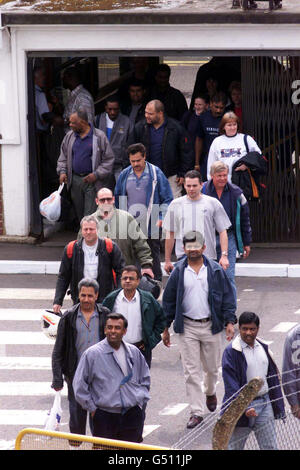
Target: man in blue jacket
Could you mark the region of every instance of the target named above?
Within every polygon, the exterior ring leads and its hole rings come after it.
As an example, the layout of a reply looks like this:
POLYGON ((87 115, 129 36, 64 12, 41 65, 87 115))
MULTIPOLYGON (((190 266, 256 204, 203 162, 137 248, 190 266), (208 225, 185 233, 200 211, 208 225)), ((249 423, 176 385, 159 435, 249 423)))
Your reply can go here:
POLYGON ((165 214, 169 205, 173 199, 172 191, 168 180, 162 171, 156 166, 146 161, 146 149, 142 143, 129 145, 128 151, 130 166, 124 169, 119 176, 115 189, 115 204, 117 208, 127 211, 136 219, 147 239, 147 242, 151 250, 153 261, 153 269, 154 278, 160 281, 162 280, 162 273, 160 259, 160 231, 165 214))
POLYGON ((228 345, 223 354, 222 363, 222 369, 225 392, 222 406, 223 410, 228 407, 230 403, 237 396, 239 391, 252 379, 259 377, 263 379, 263 384, 256 397, 250 404, 237 423, 229 442, 228 449, 233 450, 240 450, 244 448, 247 438, 253 429, 259 446, 261 450, 273 450, 277 449, 275 426, 274 419, 284 418, 284 405, 279 376, 279 372, 267 345, 257 338, 260 321, 258 316, 252 312, 243 312, 239 318, 239 335, 228 345))
MULTIPOLYGON (((217 161, 212 164, 210 171, 211 179, 203 184, 202 193, 215 198, 221 202, 231 223, 231 227, 227 230, 228 242, 228 256, 229 266, 226 272, 232 284, 236 297, 235 268, 237 250, 244 259, 248 257, 250 253, 250 246, 252 239, 252 232, 250 222, 250 215, 248 202, 241 189, 237 186, 228 182, 228 176, 229 168, 223 161, 217 161)), ((216 246, 217 250, 217 259, 219 260, 221 256, 221 249, 218 234, 216 246)))
POLYGON ((163 341, 166 346, 170 347, 170 335, 168 330, 173 321, 174 333, 178 333, 178 337, 185 378, 187 395, 191 409, 191 415, 187 424, 187 428, 194 428, 203 421, 204 407, 202 401, 201 372, 202 364, 207 407, 211 412, 215 411, 217 405, 216 386, 221 357, 221 338, 222 332, 225 326, 227 340, 231 340, 234 335, 234 325, 236 321, 236 304, 232 287, 224 269, 216 262, 202 255, 205 249, 204 238, 200 232, 193 231, 185 234, 183 241, 186 257, 179 261, 171 274, 164 291, 163 300, 163 309, 165 313, 167 326, 163 333, 163 341))

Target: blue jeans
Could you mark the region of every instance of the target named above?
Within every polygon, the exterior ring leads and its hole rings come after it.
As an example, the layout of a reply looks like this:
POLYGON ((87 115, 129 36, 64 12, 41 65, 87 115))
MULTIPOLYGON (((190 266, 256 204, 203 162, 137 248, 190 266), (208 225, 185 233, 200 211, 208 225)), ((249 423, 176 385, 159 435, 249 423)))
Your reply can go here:
POLYGON ((249 427, 236 427, 230 439, 228 446, 228 450, 240 450, 244 449, 247 439, 251 432, 253 431, 260 449, 261 450, 277 450, 277 446, 275 426, 275 421, 272 407, 268 393, 252 401, 248 408, 255 408, 257 416, 249 419, 249 427))
MULTIPOLYGON (((233 232, 228 232, 228 258, 229 266, 226 272, 234 291, 235 301, 237 300, 237 295, 235 279, 235 273, 236 255, 237 249, 236 240, 233 232)), ((217 260, 219 261, 221 257, 221 250, 219 238, 219 235, 216 236, 216 240, 217 260)))

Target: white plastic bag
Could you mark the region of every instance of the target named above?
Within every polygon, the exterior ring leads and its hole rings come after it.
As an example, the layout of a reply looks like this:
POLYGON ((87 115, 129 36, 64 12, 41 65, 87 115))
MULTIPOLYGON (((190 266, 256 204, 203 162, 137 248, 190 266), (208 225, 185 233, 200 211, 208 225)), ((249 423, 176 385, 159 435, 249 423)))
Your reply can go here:
POLYGON ((40 212, 40 214, 48 220, 53 222, 57 221, 60 217, 61 213, 61 194, 64 184, 63 182, 59 187, 57 191, 53 192, 50 196, 41 201, 39 208, 40 212))
POLYGON ((47 417, 45 422, 44 429, 50 431, 58 431, 60 426, 61 418, 62 414, 61 401, 61 392, 56 390, 53 405, 51 409, 47 414, 47 417))

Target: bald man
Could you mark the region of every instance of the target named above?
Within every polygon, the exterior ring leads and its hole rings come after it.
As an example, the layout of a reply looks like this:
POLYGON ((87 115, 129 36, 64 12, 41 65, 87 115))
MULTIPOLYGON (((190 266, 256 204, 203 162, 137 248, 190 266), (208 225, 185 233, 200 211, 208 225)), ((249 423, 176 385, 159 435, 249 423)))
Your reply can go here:
POLYGON ((146 147, 146 156, 148 162, 160 168, 168 179, 174 198, 182 196, 184 175, 188 170, 193 168, 193 148, 188 136, 186 136, 183 128, 179 122, 174 119, 169 117, 165 112, 165 108, 162 102, 158 100, 153 100, 147 103, 145 110, 145 120, 138 122, 130 136, 128 144, 141 143, 146 147))
MULTIPOLYGON (((97 209, 93 215, 98 219, 98 237, 107 237, 111 239, 117 244, 121 251, 125 260, 126 265, 134 265, 138 264, 141 268, 142 275, 147 274, 154 278, 152 269, 153 261, 150 248, 145 237, 138 224, 132 215, 125 211, 116 208, 114 195, 109 188, 103 188, 98 191, 96 199, 97 209)), ((80 231, 77 237, 81 237, 80 231)))

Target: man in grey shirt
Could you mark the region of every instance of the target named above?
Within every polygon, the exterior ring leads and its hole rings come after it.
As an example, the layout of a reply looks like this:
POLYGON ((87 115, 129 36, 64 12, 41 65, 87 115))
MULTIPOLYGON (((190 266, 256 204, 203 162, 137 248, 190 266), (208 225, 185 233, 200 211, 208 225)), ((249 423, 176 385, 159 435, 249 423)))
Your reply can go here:
POLYGON ((191 231, 196 231, 203 234, 206 241, 206 256, 211 259, 217 260, 216 245, 216 232, 220 234, 221 257, 219 263, 225 269, 229 267, 228 258, 228 244, 227 229, 232 225, 222 205, 217 199, 201 194, 202 183, 201 175, 197 170, 192 170, 186 173, 184 180, 184 186, 187 194, 179 198, 173 200, 169 206, 163 224, 163 229, 165 232, 165 271, 170 273, 174 267, 170 259, 175 242, 175 250, 177 259, 181 259, 185 254, 182 240, 185 234, 191 231))
POLYGON ((72 382, 78 362, 84 351, 91 346, 104 338, 104 326, 106 315, 111 311, 96 302, 98 297, 99 286, 96 280, 84 278, 80 281, 78 286, 79 292, 79 303, 75 305, 64 313, 59 322, 58 327, 57 336, 52 355, 52 369, 53 375, 52 388, 57 391, 62 389, 64 384, 64 378, 68 387, 69 415, 69 427, 71 433, 80 434, 85 434, 87 413, 77 402, 75 399, 72 386, 72 382))
POLYGON ((79 404, 91 414, 93 422, 93 436, 135 442, 141 442, 144 422, 144 414, 143 409, 149 399, 150 377, 149 369, 143 356, 137 347, 123 341, 123 337, 126 333, 128 324, 126 319, 123 315, 116 313, 107 315, 104 333, 106 338, 90 348, 83 354, 77 368, 73 382, 75 397, 79 404))

